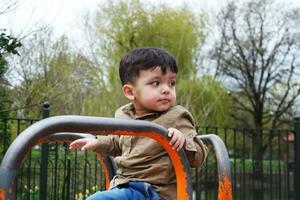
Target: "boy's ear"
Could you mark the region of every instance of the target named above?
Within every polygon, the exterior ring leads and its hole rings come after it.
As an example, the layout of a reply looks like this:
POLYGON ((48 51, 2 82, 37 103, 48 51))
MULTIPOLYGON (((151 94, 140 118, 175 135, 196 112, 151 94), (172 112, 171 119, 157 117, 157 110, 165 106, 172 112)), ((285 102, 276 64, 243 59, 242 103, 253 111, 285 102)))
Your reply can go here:
POLYGON ((131 101, 135 100, 134 99, 134 96, 133 85, 129 84, 125 84, 122 89, 124 94, 126 97, 127 98, 131 101))

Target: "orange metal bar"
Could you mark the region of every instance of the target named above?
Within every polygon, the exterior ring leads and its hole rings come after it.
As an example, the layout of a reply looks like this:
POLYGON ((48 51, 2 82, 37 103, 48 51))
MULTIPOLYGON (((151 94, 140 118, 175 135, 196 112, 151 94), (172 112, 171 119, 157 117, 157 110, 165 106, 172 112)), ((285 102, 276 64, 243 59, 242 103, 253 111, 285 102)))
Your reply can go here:
POLYGON ((101 154, 97 153, 97 156, 99 160, 100 160, 104 171, 106 176, 106 190, 108 190, 110 186, 110 180, 109 169, 105 162, 105 158, 101 154))
MULTIPOLYGON (((66 142, 72 141, 81 137, 79 133, 90 133, 94 135, 100 135, 110 134, 121 135, 142 136, 152 138, 162 145, 168 153, 173 163, 177 179, 177 192, 178 200, 192 200, 192 188, 190 168, 185 154, 183 150, 179 151, 173 150, 169 144, 169 140, 166 129, 156 124, 144 121, 128 120, 123 120, 107 118, 76 116, 61 116, 57 117, 48 118, 36 123, 22 132, 11 145, 5 155, 0 166, 0 200, 10 200, 15 199, 14 187, 16 172, 17 168, 24 158, 26 154, 35 144, 55 141, 66 142), (63 134, 58 134, 61 132, 71 132, 72 134, 67 136, 63 134)), ((215 135, 206 135, 198 137, 206 143, 211 143, 216 153, 218 166, 219 182, 219 191, 218 200, 232 200, 232 195, 229 159, 226 148, 222 140, 215 135)), ((109 180, 112 176, 112 166, 108 166, 105 161, 103 165, 106 174, 107 188, 109 184, 109 180)), ((88 137, 94 137, 90 135, 88 137)))
MULTIPOLYGON (((180 157, 177 151, 172 149, 169 143, 168 139, 154 132, 139 132, 137 136, 142 136, 151 138, 155 140, 163 146, 169 154, 174 166, 176 174, 177 180, 177 193, 180 194, 177 199, 188 199, 189 197, 187 193, 187 174, 183 165, 180 159, 180 157)), ((70 142, 76 139, 87 137, 94 137, 87 134, 77 134, 77 136, 73 133, 59 133, 45 139, 38 141, 42 143, 49 142, 70 142), (73 140, 70 139, 73 138, 73 140)), ((105 157, 99 153, 97 153, 97 158, 101 161, 104 171, 106 175, 106 189, 110 188, 109 187, 111 176, 110 171, 112 166, 107 166, 107 163, 105 161, 105 157)), ((136 132, 124 131, 117 131, 119 130, 110 132, 110 134, 136 136, 137 134, 136 132)), ((93 134, 99 135, 107 132, 99 131, 93 131, 93 134)))
POLYGON ((185 154, 183 150, 178 152, 170 147, 168 134, 167 130, 159 125, 149 122, 137 120, 123 120, 111 118, 90 117, 82 116, 59 116, 57 117, 52 117, 39 121, 26 129, 16 138, 7 151, 2 161, 0 168, 0 188, 5 200, 15 199, 14 185, 17 168, 24 158, 26 154, 35 144, 42 143, 47 137, 57 133, 63 132, 84 133, 90 133, 94 135, 104 134, 143 136, 152 138, 162 145, 165 148, 173 162, 177 179, 177 195, 179 200, 192 200, 192 183, 190 173, 190 168, 185 154), (6 172, 10 172, 10 176, 6 176, 6 172))
MULTIPOLYGON (((188 174, 180 156, 176 150, 172 149, 172 148, 169 144, 169 140, 165 137, 154 132, 139 132, 138 136, 142 136, 151 138, 155 140, 163 146, 168 153, 173 163, 175 169, 177 184, 177 199, 180 200, 186 200, 190 199, 191 194, 188 193, 188 177, 189 179, 188 174)), ((110 133, 113 134, 120 135, 124 135, 137 136, 136 132, 126 131, 114 131, 110 133)))
POLYGON ((0 200, 4 200, 5 199, 5 195, 4 191, 0 188, 0 200))

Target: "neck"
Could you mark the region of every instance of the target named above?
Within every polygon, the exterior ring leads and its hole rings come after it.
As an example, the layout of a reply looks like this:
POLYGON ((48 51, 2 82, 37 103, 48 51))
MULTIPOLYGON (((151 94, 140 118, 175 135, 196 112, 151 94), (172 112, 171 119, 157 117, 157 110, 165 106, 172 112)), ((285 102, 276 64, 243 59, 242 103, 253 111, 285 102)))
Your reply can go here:
POLYGON ((148 111, 143 109, 139 109, 135 108, 134 113, 135 117, 140 117, 145 115, 149 113, 153 113, 150 111, 148 111))

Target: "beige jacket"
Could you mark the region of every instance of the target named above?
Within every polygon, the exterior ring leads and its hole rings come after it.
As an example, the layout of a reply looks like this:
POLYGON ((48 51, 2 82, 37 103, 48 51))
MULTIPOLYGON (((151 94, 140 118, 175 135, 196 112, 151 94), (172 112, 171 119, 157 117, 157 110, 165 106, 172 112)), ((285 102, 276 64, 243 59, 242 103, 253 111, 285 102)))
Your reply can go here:
MULTIPOLYGON (((96 151, 108 153, 115 158, 115 161, 118 167, 116 175, 111 182, 110 188, 129 182, 127 181, 144 181, 150 183, 162 197, 168 200, 173 200, 177 199, 176 184, 176 177, 174 168, 170 159, 167 153, 161 145, 154 140, 146 137, 128 136, 109 135, 107 136, 97 136, 102 141, 96 151)), ((134 115, 134 108, 132 104, 127 104, 116 111, 115 118, 126 119, 145 120, 156 123, 166 128, 175 128, 182 132, 185 136, 186 142, 184 146, 187 156, 192 167, 198 167, 205 161, 207 148, 196 136, 197 134, 194 127, 194 121, 190 113, 183 107, 178 105, 171 107, 168 111, 161 113, 149 113, 136 119, 134 115)))

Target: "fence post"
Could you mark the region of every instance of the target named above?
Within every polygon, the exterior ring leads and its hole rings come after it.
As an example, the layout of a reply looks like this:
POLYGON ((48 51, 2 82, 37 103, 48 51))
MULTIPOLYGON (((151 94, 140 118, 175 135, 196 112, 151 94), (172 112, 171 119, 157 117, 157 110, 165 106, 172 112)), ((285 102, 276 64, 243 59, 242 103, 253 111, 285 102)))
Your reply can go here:
POLYGON ((294 129, 295 127, 294 136, 294 152, 295 166, 294 171, 295 169, 294 184, 294 191, 295 191, 294 195, 294 199, 300 199, 300 190, 299 192, 300 184, 300 111, 294 114, 294 129))
MULTIPOLYGON (((48 161, 49 151, 49 147, 48 143, 45 143, 41 145, 41 157, 40 176, 40 187, 39 194, 40 200, 46 200, 47 198, 47 188, 48 170, 48 161)), ((43 106, 42 107, 42 118, 44 119, 49 117, 50 115, 50 106, 49 102, 44 102, 43 106)))

